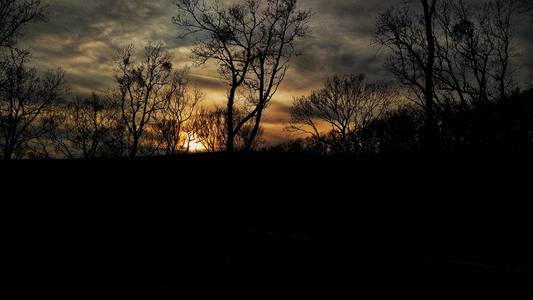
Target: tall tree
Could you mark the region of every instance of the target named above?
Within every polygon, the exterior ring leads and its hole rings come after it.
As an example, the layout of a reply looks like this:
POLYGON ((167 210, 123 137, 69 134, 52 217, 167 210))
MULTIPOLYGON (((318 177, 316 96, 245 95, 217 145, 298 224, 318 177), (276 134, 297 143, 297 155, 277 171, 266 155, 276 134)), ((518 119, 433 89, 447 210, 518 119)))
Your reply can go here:
POLYGON ((391 72, 406 86, 413 92, 414 98, 425 110, 425 124, 424 145, 429 151, 435 147, 437 135, 435 123, 434 78, 435 55, 436 51, 434 26, 437 4, 437 0, 420 0, 418 4, 394 6, 378 17, 376 36, 378 42, 389 49, 392 53, 387 65, 391 72))
POLYGON ((425 79, 424 95, 425 101, 426 123, 425 143, 428 149, 432 150, 435 146, 437 135, 435 128, 435 103, 433 98, 434 88, 434 75, 435 53, 436 50, 434 33, 433 28, 433 23, 437 0, 421 0, 422 6, 423 6, 424 16, 425 35, 427 46, 427 60, 424 67, 425 79))
POLYGON ((235 149, 235 140, 239 133, 250 120, 254 121, 253 129, 249 134, 246 148, 250 149, 259 131, 263 113, 268 103, 275 94, 285 75, 289 61, 294 54, 294 43, 305 35, 310 14, 308 12, 297 10, 297 0, 240 0, 228 7, 218 1, 190 0, 177 0, 178 16, 174 18, 174 22, 186 31, 185 35, 201 33, 202 38, 197 43, 192 55, 201 65, 211 59, 217 62, 221 76, 227 81, 229 88, 227 95, 226 116, 227 135, 226 150, 232 153, 235 149), (248 105, 237 107, 238 90, 244 86, 254 92, 246 98, 248 105), (238 110, 247 112, 237 118, 234 111, 238 110))
POLYGON ((200 65, 213 58, 218 64, 220 74, 228 83, 227 103, 226 108, 227 151, 233 152, 235 131, 234 116, 235 105, 238 88, 242 86, 250 69, 250 64, 253 56, 252 49, 256 42, 254 35, 258 26, 255 12, 257 5, 250 0, 249 6, 237 5, 227 8, 218 1, 211 3, 201 0, 180 0, 176 2, 178 13, 173 22, 186 31, 185 35, 203 33, 206 38, 198 42, 192 52, 194 57, 200 65))
POLYGON ((310 18, 310 13, 306 11, 297 11, 296 0, 288 1, 267 0, 265 4, 264 19, 259 28, 260 38, 254 49, 255 56, 252 62, 252 68, 254 76, 246 83, 255 91, 255 97, 250 98, 256 101, 256 108, 250 115, 254 118, 253 126, 247 141, 246 149, 251 150, 260 128, 263 112, 277 91, 285 76, 291 59, 295 54, 295 43, 299 40, 305 37, 308 32, 307 24, 310 18))

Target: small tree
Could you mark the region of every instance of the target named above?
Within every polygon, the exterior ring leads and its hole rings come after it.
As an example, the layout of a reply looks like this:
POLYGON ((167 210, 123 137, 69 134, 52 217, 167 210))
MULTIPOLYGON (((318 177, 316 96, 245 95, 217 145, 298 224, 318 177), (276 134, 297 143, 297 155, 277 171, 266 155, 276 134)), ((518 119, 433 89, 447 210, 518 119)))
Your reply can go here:
MULTIPOLYGON (((215 107, 213 108, 202 108, 194 115, 192 125, 191 132, 194 137, 195 142, 200 143, 207 152, 216 152, 225 151, 227 143, 226 118, 225 109, 222 107, 215 107)), ((253 124, 249 122, 242 127, 242 128, 234 139, 234 146, 236 151, 244 150, 248 145, 248 140, 251 130, 253 130, 253 124)), ((263 132, 260 130, 257 137, 251 147, 255 150, 262 142, 261 136, 263 132)), ((236 109, 235 114, 237 119, 242 118, 243 113, 236 109)))
POLYGON ((357 135, 374 120, 382 116, 389 109, 391 104, 398 96, 395 90, 382 83, 368 83, 362 75, 347 75, 345 76, 335 76, 327 80, 323 88, 306 97, 296 98, 290 110, 291 122, 287 130, 307 133, 313 137, 316 143, 327 143, 331 147, 337 148, 335 144, 339 143, 339 151, 343 153, 354 153, 358 148, 357 135), (324 131, 331 135, 326 137, 324 131))
POLYGON ((174 155, 181 151, 189 152, 190 144, 194 138, 192 119, 197 106, 203 98, 203 93, 197 88, 191 88, 188 78, 188 70, 184 69, 175 73, 176 89, 173 96, 169 100, 166 107, 155 118, 155 123, 154 127, 160 147, 162 148, 166 155, 174 155))
POLYGON ((157 113, 165 109, 177 90, 179 76, 174 76, 170 55, 163 50, 161 44, 155 43, 151 43, 146 47, 143 55, 138 63, 133 46, 123 49, 116 59, 117 69, 116 79, 118 86, 118 90, 112 97, 116 102, 120 110, 122 121, 125 126, 128 133, 129 145, 129 157, 136 157, 139 151, 139 146, 148 126, 154 119, 157 113))
POLYGON ((100 96, 94 94, 89 98, 83 98, 77 97, 71 102, 56 108, 51 121, 54 125, 54 130, 51 132, 50 139, 53 143, 56 151, 66 157, 72 159, 78 158, 91 159, 101 155, 105 140, 112 126, 112 120, 109 116, 109 112, 106 107, 105 103, 100 96))
POLYGON ((43 124, 45 114, 50 110, 53 105, 59 101, 67 94, 68 90, 62 71, 49 72, 42 77, 38 76, 36 70, 26 66, 28 59, 28 54, 17 50, 11 50, 0 61, 0 145, 2 153, 4 159, 8 160, 14 157, 23 157, 35 140, 46 134, 49 127, 43 124))
POLYGON ((194 136, 198 143, 200 143, 207 152, 215 152, 224 151, 226 144, 226 135, 225 112, 224 108, 216 108, 212 109, 202 108, 195 113, 192 125, 192 129, 194 136))
POLYGON ((123 121, 122 112, 120 105, 116 103, 116 98, 111 95, 111 97, 107 96, 104 100, 106 111, 106 117, 109 124, 104 137, 101 152, 103 157, 122 157, 129 154, 128 152, 130 148, 128 141, 129 133, 123 121))

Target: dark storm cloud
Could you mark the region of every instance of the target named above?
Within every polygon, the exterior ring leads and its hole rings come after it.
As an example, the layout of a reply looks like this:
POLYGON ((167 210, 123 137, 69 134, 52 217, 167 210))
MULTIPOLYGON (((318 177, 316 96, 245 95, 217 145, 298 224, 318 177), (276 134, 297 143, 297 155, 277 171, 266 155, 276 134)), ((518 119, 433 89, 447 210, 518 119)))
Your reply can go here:
MULTIPOLYGON (((27 44, 33 51, 36 63, 42 68, 51 68, 59 66, 65 68, 74 84, 84 87, 86 91, 110 80, 112 71, 111 59, 117 48, 132 43, 141 45, 151 40, 162 41, 171 49, 186 49, 190 41, 177 39, 178 30, 170 21, 176 11, 172 0, 147 1, 143 0, 95 0, 91 1, 69 0, 49 0, 49 22, 40 25, 27 33, 27 44), (91 83, 87 87, 83 83, 91 83), (95 80, 94 76, 102 77, 95 80)), ((301 6, 314 12, 314 18, 311 24, 312 34, 300 47, 302 54, 294 60, 284 89, 303 92, 313 87, 317 87, 326 76, 335 73, 369 73, 379 76, 382 72, 380 59, 376 58, 375 49, 369 48, 376 13, 395 1, 380 1, 376 4, 371 1, 333 0, 329 1, 317 0, 301 1, 301 6)), ((200 69, 198 79, 200 85, 207 84, 213 90, 222 86, 200 75, 211 74, 213 70, 200 69)), ((173 51, 176 62, 185 63, 190 59, 187 51, 173 51)))
MULTIPOLYGON (((149 41, 163 41, 179 65, 190 65, 190 40, 178 39, 179 31, 170 21, 176 11, 172 0, 49 0, 49 23, 37 25, 27 32, 26 45, 32 49, 35 64, 42 69, 62 67, 66 71, 74 93, 83 94, 104 90, 113 84, 113 71, 112 58, 117 48, 133 43, 139 48, 149 41)), ((313 11, 313 19, 310 25, 312 34, 297 47, 302 54, 292 61, 291 68, 265 119, 269 137, 276 138, 282 136, 281 129, 288 118, 287 109, 292 97, 308 94, 310 90, 318 88, 327 77, 337 73, 365 73, 371 78, 384 78, 389 76, 383 67, 384 53, 371 43, 377 15, 391 5, 400 3, 400 0, 300 0, 301 7, 313 11)), ((216 68, 209 65, 199 68, 192 68, 193 81, 206 91, 206 101, 223 101, 225 96, 225 84, 217 79, 216 68)), ((519 45, 520 65, 531 74, 533 67, 533 41, 530 37, 532 26, 522 26, 530 31, 521 35, 519 45)), ((523 21, 531 23, 531 18, 523 21)))

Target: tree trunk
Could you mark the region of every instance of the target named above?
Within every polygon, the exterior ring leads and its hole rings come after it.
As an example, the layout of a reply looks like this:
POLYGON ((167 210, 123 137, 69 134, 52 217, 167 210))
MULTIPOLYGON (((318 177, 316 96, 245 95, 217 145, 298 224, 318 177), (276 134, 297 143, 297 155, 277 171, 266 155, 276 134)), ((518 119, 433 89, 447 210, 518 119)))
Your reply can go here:
POLYGON ((133 138, 133 142, 132 146, 130 150, 130 158, 135 158, 137 156, 139 141, 139 137, 134 136, 133 138))
POLYGON ((4 148, 3 159, 6 160, 11 160, 13 155, 13 148, 7 145, 4 148))
POLYGON ((425 71, 425 90, 424 94, 425 98, 425 110, 426 118, 425 123, 424 146, 425 150, 431 151, 435 150, 437 138, 437 134, 435 128, 435 106, 433 97, 434 81, 435 46, 435 42, 433 32, 433 28, 432 24, 436 0, 432 0, 431 7, 428 3, 428 0, 421 0, 424 10, 425 27, 428 50, 428 59, 425 71))
POLYGON ((261 119, 262 119, 262 115, 264 108, 261 106, 258 110, 257 115, 256 113, 255 123, 251 133, 248 139, 246 147, 246 151, 251 151, 260 129, 261 119))
POLYGON ((227 135, 226 146, 226 150, 228 153, 232 153, 235 151, 234 144, 235 135, 234 130, 234 100, 236 91, 236 87, 232 87, 228 96, 227 110, 226 119, 226 127, 227 135))

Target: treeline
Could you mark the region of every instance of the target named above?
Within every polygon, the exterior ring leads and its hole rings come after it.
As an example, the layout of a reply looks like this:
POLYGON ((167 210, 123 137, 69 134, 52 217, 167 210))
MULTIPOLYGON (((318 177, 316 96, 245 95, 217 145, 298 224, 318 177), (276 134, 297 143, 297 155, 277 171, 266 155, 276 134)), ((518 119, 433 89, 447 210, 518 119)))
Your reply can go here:
POLYGON ((409 151, 453 151, 471 149, 484 150, 522 150, 531 148, 532 138, 531 90, 520 91, 515 76, 521 67, 515 65, 514 59, 517 55, 516 37, 522 21, 529 21, 527 14, 531 7, 531 1, 498 0, 488 1, 436 0, 423 0, 395 5, 378 16, 374 41, 389 52, 386 66, 399 85, 393 89, 390 84, 364 82, 364 76, 336 76, 328 80, 323 88, 306 97, 296 99, 291 110, 292 123, 289 129, 306 133, 312 137, 274 147, 279 151, 308 151, 318 153, 358 154, 363 153, 393 153, 409 151))
MULTIPOLYGON (((438 112, 436 131, 439 137, 436 151, 452 153, 457 152, 525 152, 533 150, 533 89, 523 91, 515 91, 509 97, 488 103, 470 106, 466 109, 458 105, 452 106, 448 110, 438 112)), ((357 154, 361 155, 384 154, 417 153, 425 152, 423 142, 425 126, 425 118, 423 110, 413 104, 403 104, 381 113, 380 116, 353 130, 349 129, 344 134, 341 126, 342 116, 338 119, 328 119, 319 117, 314 120, 322 119, 323 123, 331 123, 335 129, 314 134, 313 124, 320 124, 318 120, 303 128, 301 105, 293 107, 293 120, 300 122, 297 129, 291 125, 290 130, 305 130, 310 133, 311 137, 298 138, 268 148, 268 151, 280 153, 305 153, 319 155, 333 154, 348 155, 357 154)))
POLYGON ((10 50, 2 57, 0 76, 2 81, 1 132, 1 151, 4 159, 37 158, 49 158, 60 157, 73 159, 78 158, 88 159, 98 157, 131 157, 151 155, 172 155, 190 151, 192 147, 200 147, 212 151, 222 151, 225 143, 225 115, 220 113, 220 109, 199 107, 204 97, 201 91, 189 84, 188 69, 177 69, 172 65, 170 56, 162 48, 160 44, 149 44, 140 55, 136 55, 133 46, 122 50, 115 59, 116 70, 115 87, 101 95, 93 94, 90 98, 76 97, 71 99, 68 85, 61 70, 56 71, 40 76, 36 70, 27 66, 28 53, 20 50, 10 50))
POLYGON ((133 44, 118 51, 113 59, 115 70, 115 83, 108 91, 85 98, 72 97, 63 71, 59 69, 42 75, 29 65, 30 53, 16 46, 22 31, 29 23, 45 21, 45 10, 40 1, 7 0, 0 3, 0 153, 4 159, 39 158, 62 158, 131 157, 157 155, 174 155, 200 149, 208 152, 263 151, 326 154, 369 154, 423 151, 456 151, 466 149, 490 149, 521 150, 530 149, 533 141, 532 108, 532 90, 521 91, 514 76, 520 67, 514 64, 517 28, 520 18, 525 18, 530 9, 530 1, 494 0, 473 3, 460 0, 424 0, 396 5, 378 16, 374 41, 390 54, 386 66, 396 81, 369 81, 364 74, 332 75, 321 88, 305 96, 295 98, 290 110, 291 121, 286 130, 294 140, 275 146, 266 146, 262 138, 262 118, 272 99, 286 76, 290 61, 296 55, 295 44, 307 36, 310 12, 297 9, 297 0, 267 1, 243 0, 229 7, 212 5, 200 0, 176 1, 177 15, 173 21, 185 35, 195 35, 198 39, 192 51, 193 58, 200 64, 212 61, 218 65, 220 78, 228 87, 226 105, 214 107, 205 102, 203 92, 191 83, 188 69, 174 66, 170 55, 160 43, 150 43, 140 52, 133 44))

